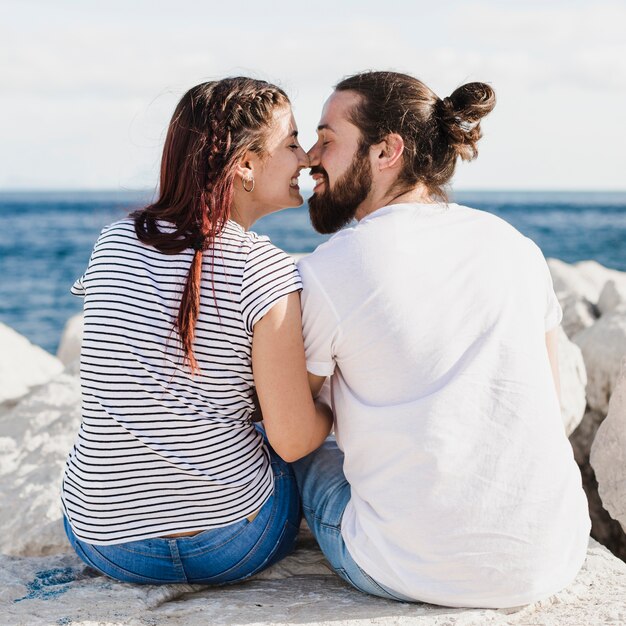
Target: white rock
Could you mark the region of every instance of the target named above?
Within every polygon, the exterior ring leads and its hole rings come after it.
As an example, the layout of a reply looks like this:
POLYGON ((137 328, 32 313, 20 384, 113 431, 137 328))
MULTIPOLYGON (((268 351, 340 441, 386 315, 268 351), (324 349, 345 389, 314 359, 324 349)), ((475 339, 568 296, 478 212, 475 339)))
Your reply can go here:
POLYGON ((69 366, 72 369, 78 370, 76 363, 80 358, 80 353, 83 334, 84 323, 83 314, 79 313, 71 318, 66 322, 57 352, 57 357, 65 366, 69 366))
POLYGON ((574 267, 578 272, 582 279, 589 284, 594 285, 595 290, 597 290, 597 297, 590 301, 597 303, 601 292, 605 284, 612 279, 620 282, 625 281, 626 273, 613 269, 605 267, 593 260, 575 262, 574 267))
POLYGON ((599 316, 597 313, 596 307, 585 298, 577 294, 569 292, 560 292, 557 296, 563 311, 563 318, 561 324, 567 336, 571 338, 579 332, 594 324, 599 316))
POLYGON ((587 372, 587 401, 590 407, 606 415, 608 410, 608 402, 618 378, 622 358, 626 355, 626 311, 617 310, 602 316, 595 324, 574 336, 573 341, 581 348, 587 372))
POLYGON ((11 558, 0 555, 0 623, 39 626, 58 624, 85 624, 142 626, 164 624, 170 626, 275 625, 306 624, 310 626, 408 625, 437 626, 527 626, 540 624, 544 626, 573 626, 603 624, 626 624, 626 565, 594 541, 590 540, 587 560, 573 583, 559 593, 543 601, 519 608, 498 610, 478 609, 455 609, 418 603, 400 603, 365 595, 355 590, 324 568, 322 555, 313 548, 301 547, 283 562, 282 571, 277 566, 244 583, 215 588, 181 584, 159 586, 122 584, 106 578, 87 568, 72 554, 33 558, 11 558))
POLYGON ((583 488, 587 497, 592 525, 591 533, 593 538, 609 549, 614 554, 626 562, 626 534, 619 523, 611 517, 604 507, 598 492, 598 485, 594 471, 589 462, 590 452, 593 441, 599 428, 606 416, 598 411, 587 410, 579 426, 572 434, 569 439, 573 449, 575 459, 580 469, 583 488))
POLYGON ((80 383, 76 377, 63 373, 47 384, 35 390, 0 418, 0 533, 0 552, 10 555, 44 555, 70 549, 61 525, 60 484, 66 458, 73 444, 80 422, 80 383))
POLYGON ((624 359, 620 376, 616 384, 610 399, 608 415, 599 428, 591 448, 590 462, 594 470, 598 483, 598 491, 604 507, 614 520, 618 520, 626 533, 626 359, 624 359))
POLYGON ((584 415, 586 406, 586 397, 585 393, 587 378, 582 352, 578 346, 569 340, 563 329, 560 327, 558 348, 559 360, 559 372, 561 392, 561 416, 568 436, 575 430, 580 423, 584 415))
POLYGON ((578 268, 574 265, 566 263, 558 259, 551 258, 547 260, 553 282, 553 286, 557 295, 568 294, 574 294, 580 298, 584 298, 592 303, 596 303, 598 299, 600 291, 603 285, 597 286, 595 282, 581 275, 578 268))
POLYGON ((31 343, 23 336, 4 324, 0 323, 0 404, 9 401, 13 402, 28 393, 29 389, 47 382, 63 370, 63 364, 56 358, 41 348, 31 343))
POLYGON ((605 284, 612 279, 619 281, 624 280, 625 273, 605 267, 595 261, 583 261, 573 264, 569 264, 557 259, 549 258, 547 262, 551 273, 554 289, 557 294, 574 294, 594 304, 598 302, 600 294, 605 284))
POLYGON ((605 284, 599 297, 598 305, 597 305, 599 312, 603 315, 617 309, 626 307, 626 279, 620 280, 611 279, 605 284))

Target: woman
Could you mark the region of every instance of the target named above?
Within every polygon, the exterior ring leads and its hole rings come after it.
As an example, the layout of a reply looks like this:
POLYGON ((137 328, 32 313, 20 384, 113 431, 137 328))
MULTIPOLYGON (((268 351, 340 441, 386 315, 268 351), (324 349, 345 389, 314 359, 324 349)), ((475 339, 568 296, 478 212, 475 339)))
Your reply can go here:
POLYGON ((309 162, 297 140, 297 130, 286 93, 267 82, 240 77, 200 84, 185 94, 174 112, 164 145, 158 201, 101 231, 85 275, 74 284, 73 294, 84 296, 85 328, 81 356, 83 418, 76 442, 68 458, 62 492, 66 532, 74 549, 85 562, 107 575, 125 582, 222 584, 244 579, 282 558, 293 549, 300 518, 297 488, 288 461, 301 457, 322 443, 332 423, 327 409, 316 408, 310 395, 304 362, 299 299, 300 280, 292 260, 263 237, 247 231, 254 221, 267 213, 302 204, 297 175, 309 162), (268 443, 252 422, 255 385, 263 414, 268 443))

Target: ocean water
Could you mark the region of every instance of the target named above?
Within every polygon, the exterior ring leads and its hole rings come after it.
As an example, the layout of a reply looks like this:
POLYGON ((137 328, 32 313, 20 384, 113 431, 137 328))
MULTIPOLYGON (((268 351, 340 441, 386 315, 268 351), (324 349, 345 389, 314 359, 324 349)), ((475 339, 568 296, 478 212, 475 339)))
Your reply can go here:
MULTIPOLYGON (((81 310, 81 300, 68 294, 71 284, 85 270, 93 244, 101 228, 149 201, 150 195, 139 192, 0 192, 0 320, 50 352, 56 351, 66 319, 81 310)), ((568 262, 593 259, 608 267, 626 271, 626 193, 518 192, 457 192, 454 201, 497 214, 537 243, 547 257, 556 257, 568 262)), ((310 225, 306 206, 267 216, 256 223, 253 230, 268 235, 276 245, 290 252, 310 252, 327 238, 316 233, 310 225)))

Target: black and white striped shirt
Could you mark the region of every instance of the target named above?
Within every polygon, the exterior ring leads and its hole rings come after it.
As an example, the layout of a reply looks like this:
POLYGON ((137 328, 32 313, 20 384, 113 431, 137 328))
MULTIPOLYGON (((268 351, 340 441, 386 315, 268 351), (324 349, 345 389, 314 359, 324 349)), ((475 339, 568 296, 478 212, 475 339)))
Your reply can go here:
POLYGON ((184 363, 179 337, 174 328, 183 287, 193 257, 192 249, 169 256, 137 240, 132 219, 127 218, 105 228, 96 243, 86 273, 72 286, 72 294, 84 296, 84 334, 81 353, 82 421, 76 442, 68 458, 61 494, 65 513, 78 539, 94 544, 113 544, 180 532, 223 526, 240 520, 259 509, 273 492, 273 480, 267 448, 251 421, 253 381, 251 355, 253 325, 282 297, 301 288, 300 279, 292 259, 268 240, 229 221, 212 248, 203 254, 201 302, 193 349, 201 371, 193 377, 184 363))

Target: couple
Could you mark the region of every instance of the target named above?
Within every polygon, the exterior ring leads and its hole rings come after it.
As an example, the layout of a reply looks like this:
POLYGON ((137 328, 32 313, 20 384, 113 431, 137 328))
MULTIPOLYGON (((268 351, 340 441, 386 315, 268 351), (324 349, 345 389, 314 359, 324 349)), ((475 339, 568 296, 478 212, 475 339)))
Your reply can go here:
POLYGON ((82 560, 109 576, 125 582, 221 584, 244 580, 292 552, 302 513, 335 572, 359 590, 389 599, 471 607, 511 607, 543 599, 570 583, 585 559, 589 522, 580 476, 560 420, 556 342, 561 313, 543 255, 535 244, 495 216, 444 201, 457 159, 475 158, 481 118, 493 109, 496 96, 485 83, 467 83, 442 100, 416 78, 393 72, 367 72, 341 80, 324 106, 314 147, 304 153, 287 95, 275 85, 246 78, 232 78, 194 86, 177 105, 165 140, 158 201, 101 231, 84 276, 74 284, 73 294, 84 296, 85 326, 81 357, 83 420, 65 472, 62 497, 67 537, 82 560), (310 167, 316 183, 309 205, 312 223, 319 232, 334 233, 356 218, 357 224, 341 231, 295 266, 288 255, 248 229, 261 216, 303 203, 297 180, 302 169, 310 167), (264 427, 253 424, 256 391, 264 427), (330 379, 330 394, 319 392, 330 379))

